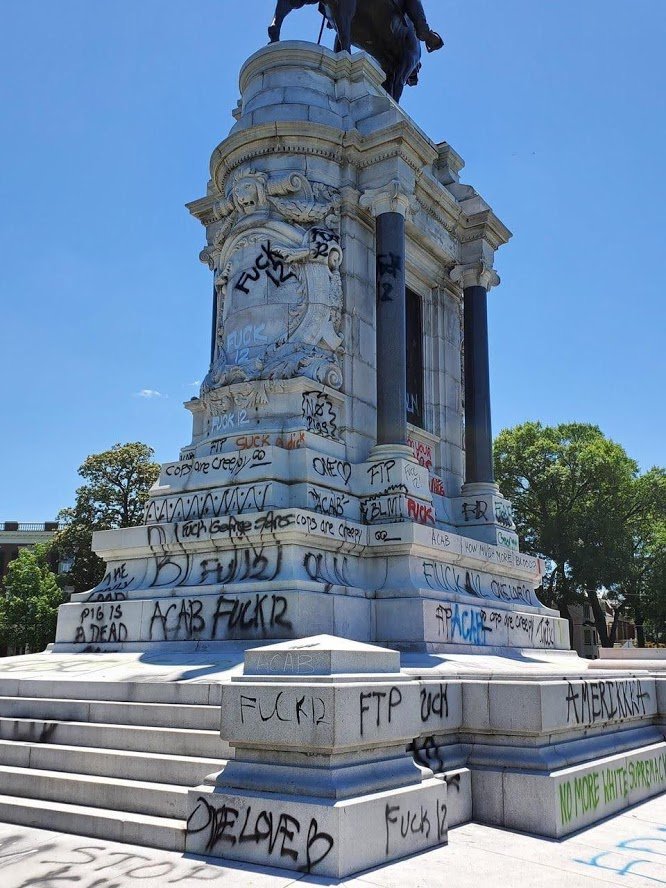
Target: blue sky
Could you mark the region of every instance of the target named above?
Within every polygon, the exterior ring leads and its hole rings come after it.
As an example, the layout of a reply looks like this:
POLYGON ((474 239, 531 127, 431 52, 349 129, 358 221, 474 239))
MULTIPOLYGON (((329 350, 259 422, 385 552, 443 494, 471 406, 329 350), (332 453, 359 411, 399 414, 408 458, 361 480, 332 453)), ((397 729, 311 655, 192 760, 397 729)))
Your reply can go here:
MULTIPOLYGON (((78 466, 88 454, 128 440, 151 443, 160 461, 172 460, 190 435, 189 415, 182 407, 207 369, 211 303, 211 273, 197 261, 205 233, 182 205, 204 194, 210 153, 231 127, 240 65, 264 41, 272 0, 113 0, 4 0, 0 41, 0 389, 2 403, 0 519, 45 520, 73 501, 78 466)), ((496 261, 503 283, 489 298, 494 430, 530 419, 595 421, 645 467, 666 463, 664 253, 666 125, 664 50, 666 1, 656 0, 424 0, 433 24, 445 36, 446 50, 426 58, 420 87, 405 94, 404 107, 435 141, 446 140, 467 160, 463 178, 484 196, 515 235, 496 261)), ((283 36, 317 40, 318 18, 312 9, 291 16, 283 36)))

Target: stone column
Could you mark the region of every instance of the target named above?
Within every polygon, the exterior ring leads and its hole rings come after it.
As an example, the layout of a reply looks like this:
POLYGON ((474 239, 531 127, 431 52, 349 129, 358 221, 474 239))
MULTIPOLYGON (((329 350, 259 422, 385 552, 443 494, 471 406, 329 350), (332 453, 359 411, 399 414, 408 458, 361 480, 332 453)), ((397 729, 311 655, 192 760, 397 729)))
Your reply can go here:
POLYGON ((492 435, 487 318, 487 294, 490 287, 499 283, 497 274, 483 263, 463 267, 460 274, 464 295, 464 359, 465 381, 465 448, 466 454, 465 489, 469 490, 472 484, 476 489, 495 490, 492 450, 492 435))
POLYGON ((405 227, 405 218, 409 209, 409 198, 397 179, 387 187, 368 191, 360 198, 360 205, 369 208, 376 219, 376 249, 377 291, 376 314, 377 359, 377 445, 406 447, 407 435, 406 350, 405 227))

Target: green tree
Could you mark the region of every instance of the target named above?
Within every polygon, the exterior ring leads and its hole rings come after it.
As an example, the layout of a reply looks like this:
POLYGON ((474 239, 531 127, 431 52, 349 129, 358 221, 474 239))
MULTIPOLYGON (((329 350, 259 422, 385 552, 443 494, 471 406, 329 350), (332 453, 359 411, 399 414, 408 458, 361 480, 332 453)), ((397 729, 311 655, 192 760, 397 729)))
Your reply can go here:
POLYGON ((4 582, 4 595, 0 594, 0 638, 4 644, 12 646, 22 653, 27 649, 33 652, 43 650, 46 645, 54 640, 58 607, 65 601, 55 574, 49 569, 47 561, 48 545, 20 549, 19 556, 10 563, 4 582))
POLYGON ((537 422, 529 422, 500 433, 495 446, 496 477, 503 493, 513 501, 518 532, 525 551, 545 558, 551 567, 544 581, 544 600, 569 617, 568 606, 586 599, 591 606, 599 636, 604 647, 611 644, 603 608, 599 596, 601 590, 621 586, 625 579, 631 536, 631 520, 641 512, 638 467, 621 446, 605 437, 596 425, 570 423, 549 427, 537 422))
POLYGON ((69 563, 70 568, 63 581, 76 592, 84 592, 94 587, 104 576, 104 562, 92 552, 92 536, 95 531, 141 525, 149 491, 159 475, 159 464, 152 461, 153 449, 142 443, 115 444, 110 450, 89 456, 79 469, 79 475, 87 482, 77 489, 75 505, 61 511, 58 517, 65 525, 56 535, 52 544, 60 560, 69 563))
POLYGON ((656 467, 635 479, 624 509, 626 540, 619 581, 613 590, 620 603, 620 609, 633 615, 636 624, 638 645, 642 647, 645 643, 645 623, 653 637, 663 632, 663 616, 666 609, 666 470, 656 467))

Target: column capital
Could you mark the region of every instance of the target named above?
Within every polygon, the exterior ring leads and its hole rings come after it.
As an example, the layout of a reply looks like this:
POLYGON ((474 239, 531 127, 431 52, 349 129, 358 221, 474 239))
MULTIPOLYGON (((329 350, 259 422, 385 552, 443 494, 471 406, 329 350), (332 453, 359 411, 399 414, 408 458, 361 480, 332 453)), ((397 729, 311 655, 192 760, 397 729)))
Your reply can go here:
POLYGON ((450 276, 453 281, 461 285, 465 289, 469 287, 478 286, 482 287, 488 291, 492 288, 500 284, 500 278, 492 267, 483 262, 478 262, 464 265, 460 264, 455 266, 450 272, 450 276))
POLYGON ((411 216, 413 196, 406 192, 400 180, 396 178, 384 186, 378 188, 368 189, 362 194, 359 200, 359 204, 362 208, 369 209, 374 217, 386 213, 398 213, 406 219, 411 216))

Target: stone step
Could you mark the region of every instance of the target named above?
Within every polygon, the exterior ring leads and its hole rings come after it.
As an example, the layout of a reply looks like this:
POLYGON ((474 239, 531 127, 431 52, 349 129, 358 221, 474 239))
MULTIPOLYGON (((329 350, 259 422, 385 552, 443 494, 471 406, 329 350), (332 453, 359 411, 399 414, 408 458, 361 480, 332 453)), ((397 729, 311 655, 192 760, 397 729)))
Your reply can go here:
POLYGON ((68 774, 46 770, 0 765, 0 794, 75 805, 82 805, 151 816, 184 819, 187 815, 187 787, 107 777, 102 778, 92 775, 74 773, 68 774))
POLYGON ((183 852, 185 844, 185 824, 184 820, 114 811, 56 801, 0 795, 0 822, 51 830, 110 841, 183 852))
POLYGON ((44 744, 53 743, 61 745, 113 749, 171 755, 198 756, 216 759, 224 759, 230 757, 230 747, 219 737, 219 730, 202 730, 95 723, 28 718, 14 718, 0 717, 0 739, 44 744))
POLYGON ((220 715, 218 707, 203 705, 172 705, 157 703, 136 703, 130 702, 35 698, 25 697, 0 697, 0 717, 51 719, 63 721, 91 722, 109 724, 213 730, 219 730, 220 715))
POLYGON ((219 706, 221 698, 220 683, 164 681, 145 682, 107 681, 95 681, 72 679, 58 681, 50 680, 4 678, 0 677, 0 696, 78 700, 102 700, 111 702, 155 703, 185 705, 210 705, 219 706))
POLYGON ((225 760, 186 756, 173 756, 161 754, 111 749, 95 749, 45 743, 9 740, 0 740, 0 765, 73 773, 104 777, 121 778, 192 787, 202 782, 210 774, 219 772, 225 764, 225 760))

